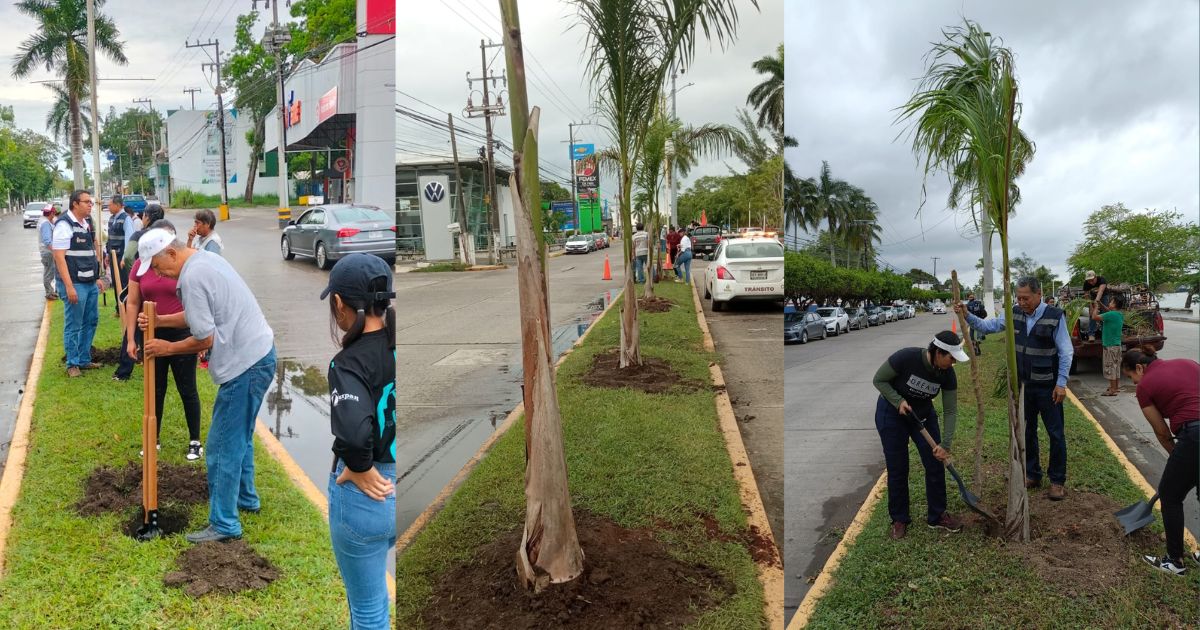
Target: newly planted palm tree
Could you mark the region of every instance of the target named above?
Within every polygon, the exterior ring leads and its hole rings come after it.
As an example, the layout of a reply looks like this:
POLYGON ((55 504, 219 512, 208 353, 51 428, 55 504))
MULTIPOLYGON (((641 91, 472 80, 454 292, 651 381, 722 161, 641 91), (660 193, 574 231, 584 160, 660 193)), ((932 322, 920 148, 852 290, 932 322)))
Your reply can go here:
MULTIPOLYGON (((38 24, 31 34, 20 46, 20 52, 13 58, 12 75, 16 79, 28 78, 38 66, 59 76, 67 96, 70 125, 70 141, 74 184, 77 189, 84 187, 83 160, 83 126, 81 102, 86 94, 90 78, 90 59, 87 41, 87 21, 85 0, 21 0, 14 5, 22 13, 34 19, 38 24)), ((96 50, 122 66, 128 63, 118 29, 112 20, 100 13, 105 0, 95 0, 95 22, 96 50)))
POLYGON ((784 46, 780 43, 774 56, 764 56, 754 62, 751 67, 758 73, 767 77, 752 89, 747 98, 747 104, 755 107, 758 113, 757 124, 761 127, 768 127, 777 134, 782 134, 784 129, 784 46))
MULTIPOLYGON (((580 22, 585 29, 588 52, 587 69, 596 92, 597 109, 617 157, 620 186, 619 202, 622 226, 631 226, 632 187, 657 101, 672 67, 687 68, 691 63, 698 37, 715 40, 723 47, 735 39, 738 16, 735 0, 576 0, 580 22)), ((637 310, 633 282, 631 229, 623 231, 625 268, 625 297, 622 301, 619 360, 621 368, 641 364, 637 310)), ((757 0, 747 0, 756 8, 757 0)))
MULTIPOLYGON (((943 171, 954 181, 962 179, 961 189, 973 191, 1000 239, 1003 261, 1005 313, 1012 313, 1013 290, 1010 280, 1008 220, 1013 199, 1014 179, 1033 152, 1033 144, 1023 137, 1019 128, 1020 106, 1011 50, 974 22, 966 21, 962 26, 945 29, 943 42, 934 44, 926 72, 913 96, 899 111, 898 121, 911 121, 913 152, 923 160, 925 174, 943 171)), ((1010 433, 1008 507, 1004 531, 1010 540, 1029 541, 1029 515, 1028 496, 1024 484, 1025 451, 1023 414, 1018 412, 1018 384, 1014 333, 1011 323, 1005 330, 1010 433)))

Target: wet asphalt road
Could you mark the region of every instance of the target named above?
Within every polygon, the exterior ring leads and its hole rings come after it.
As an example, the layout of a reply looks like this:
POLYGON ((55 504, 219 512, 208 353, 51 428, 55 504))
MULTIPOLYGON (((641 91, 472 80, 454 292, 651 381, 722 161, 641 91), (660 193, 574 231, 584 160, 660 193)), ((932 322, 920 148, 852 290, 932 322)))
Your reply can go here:
POLYGON ((5 358, 0 363, 0 475, 3 475, 3 465, 7 458, 18 411, 40 325, 45 303, 42 282, 42 268, 37 246, 37 230, 23 228, 20 213, 0 214, 0 251, 5 252, 0 268, 0 314, 0 357, 5 358))
POLYGON ((786 515, 784 553, 785 587, 785 617, 789 620, 810 587, 809 580, 819 573, 884 467, 882 452, 874 422, 874 410, 878 395, 870 380, 885 359, 901 347, 926 346, 935 333, 948 327, 947 316, 920 314, 916 317, 800 345, 788 345, 784 351, 784 422, 786 515))

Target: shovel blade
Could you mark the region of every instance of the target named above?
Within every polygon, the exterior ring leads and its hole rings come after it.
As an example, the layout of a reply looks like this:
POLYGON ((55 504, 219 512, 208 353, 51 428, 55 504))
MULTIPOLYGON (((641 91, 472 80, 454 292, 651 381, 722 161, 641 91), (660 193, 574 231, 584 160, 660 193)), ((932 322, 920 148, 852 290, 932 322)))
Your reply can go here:
POLYGON ((145 510, 145 522, 135 533, 136 540, 143 542, 149 541, 161 537, 162 533, 158 523, 158 514, 157 510, 145 510))
POLYGON ((957 472, 952 465, 947 465, 947 469, 955 481, 959 489, 960 495, 966 505, 973 511, 992 520, 996 520, 996 516, 990 513, 982 508, 980 498, 968 489, 957 472))
POLYGON ((1156 520, 1152 512, 1139 518, 1120 521, 1124 528, 1126 537, 1140 529, 1153 523, 1156 520))

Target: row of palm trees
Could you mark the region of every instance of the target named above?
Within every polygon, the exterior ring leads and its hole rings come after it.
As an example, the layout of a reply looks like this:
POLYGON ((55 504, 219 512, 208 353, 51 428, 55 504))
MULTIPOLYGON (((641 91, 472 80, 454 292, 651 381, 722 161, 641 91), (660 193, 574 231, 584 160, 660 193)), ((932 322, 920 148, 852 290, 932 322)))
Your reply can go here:
POLYGON ((876 252, 876 244, 881 242, 882 228, 877 222, 879 207, 862 188, 833 177, 828 162, 823 160, 818 176, 808 178, 797 178, 789 170, 785 176, 785 218, 787 225, 801 230, 818 232, 824 222, 827 233, 830 263, 836 266, 835 245, 841 245, 846 254, 845 267, 852 267, 858 260, 863 267, 872 267, 876 252))

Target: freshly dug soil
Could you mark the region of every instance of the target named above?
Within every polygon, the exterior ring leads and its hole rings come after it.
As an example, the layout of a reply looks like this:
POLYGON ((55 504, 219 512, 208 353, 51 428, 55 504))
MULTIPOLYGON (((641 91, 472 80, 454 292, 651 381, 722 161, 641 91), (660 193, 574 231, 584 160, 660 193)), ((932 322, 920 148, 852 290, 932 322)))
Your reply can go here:
POLYGON ((712 516, 704 515, 700 518, 705 528, 706 535, 709 539, 718 540, 722 542, 736 542, 746 547, 755 563, 775 567, 782 566, 778 548, 755 526, 751 526, 739 536, 735 536, 722 532, 717 521, 712 516))
POLYGON ((241 540, 224 542, 207 542, 196 545, 183 552, 177 561, 181 570, 165 574, 163 580, 165 585, 171 587, 182 587, 188 596, 198 597, 211 593, 234 593, 246 590, 261 589, 280 577, 280 571, 241 540))
MULTIPOLYGON (((120 468, 102 467, 97 469, 85 480, 83 497, 75 504, 76 511, 83 516, 93 516, 109 512, 122 512, 142 506, 142 491, 141 484, 142 470, 140 462, 131 462, 120 468)), ((179 465, 160 462, 158 466, 158 494, 160 503, 187 506, 208 502, 208 489, 205 469, 202 465, 196 464, 179 465)))
MULTIPOLYGON (((188 509, 175 504, 165 505, 160 504, 158 511, 158 523, 160 531, 163 537, 181 533, 187 528, 189 517, 188 509)), ((131 512, 130 518, 123 530, 126 535, 136 538, 138 530, 143 526, 145 517, 143 509, 139 507, 131 512)))
POLYGON ((590 386, 616 389, 623 388, 637 389, 649 393, 662 393, 681 385, 687 385, 673 368, 666 362, 656 358, 643 356, 641 366, 632 366, 624 369, 620 368, 619 349, 612 349, 595 355, 591 368, 583 376, 583 382, 590 386))
MULTIPOLYGON (((120 358, 121 350, 120 346, 115 346, 98 350, 94 345, 91 349, 92 362, 108 365, 114 365, 118 363, 120 358)), ((63 354, 59 362, 65 364, 67 355, 63 354)))
POLYGON ((638 298, 638 305, 639 311, 656 313, 667 312, 676 305, 672 300, 656 296, 648 298, 644 297, 638 298))
POLYGON ((422 616, 425 627, 443 629, 505 628, 513 630, 556 627, 567 627, 589 630, 620 628, 678 628, 693 622, 699 614, 727 599, 734 592, 731 584, 711 568, 683 563, 669 555, 665 546, 655 539, 650 529, 625 529, 607 519, 578 513, 576 523, 585 558, 585 572, 571 583, 552 585, 537 595, 527 593, 519 583, 514 564, 523 529, 519 527, 476 551, 471 561, 448 570, 434 588, 432 599, 422 616))

